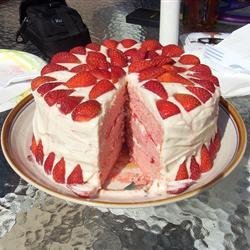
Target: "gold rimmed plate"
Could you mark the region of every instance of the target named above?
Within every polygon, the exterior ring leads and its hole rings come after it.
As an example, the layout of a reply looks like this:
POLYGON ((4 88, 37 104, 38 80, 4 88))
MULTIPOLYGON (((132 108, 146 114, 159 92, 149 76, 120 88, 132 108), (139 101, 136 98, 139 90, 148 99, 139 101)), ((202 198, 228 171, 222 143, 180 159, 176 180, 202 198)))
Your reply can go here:
POLYGON ((109 189, 101 190, 97 198, 88 199, 77 196, 63 185, 54 183, 48 176, 44 174, 42 167, 37 166, 30 158, 30 145, 32 134, 32 121, 35 105, 31 95, 24 99, 10 112, 3 125, 1 137, 3 152, 9 164, 18 175, 26 181, 41 190, 49 194, 65 200, 82 204, 94 206, 111 207, 139 207, 154 206, 179 201, 197 194, 221 180, 229 174, 239 163, 245 151, 247 140, 247 134, 244 122, 234 107, 227 101, 221 98, 220 105, 220 109, 218 125, 222 137, 220 150, 217 156, 213 168, 208 173, 202 174, 201 178, 184 192, 176 195, 165 193, 147 196, 143 190, 131 190, 131 188, 119 189, 109 189))

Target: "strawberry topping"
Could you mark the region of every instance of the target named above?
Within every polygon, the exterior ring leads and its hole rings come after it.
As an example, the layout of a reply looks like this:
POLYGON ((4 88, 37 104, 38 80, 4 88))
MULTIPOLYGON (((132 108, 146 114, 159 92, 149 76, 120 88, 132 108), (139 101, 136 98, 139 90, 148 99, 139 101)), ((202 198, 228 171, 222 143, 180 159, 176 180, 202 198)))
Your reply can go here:
POLYGON ((61 82, 49 82, 51 83, 46 83, 40 86, 37 90, 38 93, 42 96, 44 95, 51 90, 60 85, 62 85, 65 83, 61 82))
POLYGON ((191 174, 190 178, 193 180, 196 180, 200 178, 201 173, 199 165, 196 161, 195 157, 193 156, 191 157, 190 170, 191 174))
POLYGON ((183 55, 182 55, 179 60, 180 63, 187 65, 195 65, 200 64, 200 62, 199 58, 193 55, 187 54, 183 55))
POLYGON ((121 67, 113 66, 111 66, 111 79, 113 83, 117 83, 120 78, 124 76, 125 76, 126 73, 125 72, 121 67))
POLYGON ((197 106, 201 105, 200 101, 198 99, 191 95, 187 94, 174 94, 174 98, 182 105, 185 110, 189 112, 190 111, 197 107, 197 106))
POLYGON ((103 41, 102 44, 104 46, 111 49, 115 49, 117 47, 118 43, 116 40, 111 39, 107 39, 103 41))
POLYGON ((51 152, 47 157, 44 164, 44 170, 47 174, 51 174, 51 173, 53 166, 55 158, 55 153, 53 152, 51 152))
POLYGON ((115 49, 108 49, 108 52, 107 53, 110 58, 111 62, 111 65, 114 66, 124 67, 127 66, 127 58, 123 52, 119 50, 115 49))
POLYGON ((75 75, 68 80, 64 85, 70 88, 85 87, 93 85, 96 83, 96 77, 93 76, 90 72, 86 71, 84 72, 80 72, 75 75))
POLYGON ((150 79, 155 78, 156 78, 161 75, 165 72, 165 69, 161 67, 151 67, 146 69, 145 69, 140 72, 139 75, 139 80, 141 81, 150 79))
POLYGON ((74 90, 66 89, 60 89, 56 90, 53 90, 49 92, 45 95, 44 99, 49 106, 51 106, 57 103, 62 99, 69 95, 73 92, 74 92, 74 90))
POLYGON ((81 166, 78 164, 71 173, 67 179, 67 184, 82 184, 83 182, 83 176, 81 166))
POLYGON ((72 68, 71 68, 70 72, 78 73, 83 71, 87 71, 91 69, 90 68, 89 65, 85 64, 81 64, 76 66, 72 68))
POLYGON ((43 84, 49 82, 56 80, 55 78, 47 76, 39 76, 35 78, 34 78, 31 83, 31 88, 33 91, 43 84))
POLYGON ((95 99, 103 94, 112 90, 115 89, 114 85, 109 80, 105 79, 102 79, 104 80, 100 80, 96 85, 94 85, 89 94, 89 99, 95 99))
POLYGON ((156 103, 157 108, 163 120, 164 119, 165 119, 169 117, 177 114, 180 113, 180 109, 173 103, 169 101, 165 100, 158 100, 156 103))
POLYGON ((173 44, 171 44, 164 46, 162 49, 162 53, 167 56, 172 57, 176 57, 181 56, 184 52, 182 48, 178 46, 173 44))
POLYGON ((201 173, 203 173, 208 171, 212 168, 213 164, 208 150, 206 146, 204 145, 203 144, 201 151, 201 160, 200 167, 201 173))
POLYGON ((65 161, 63 157, 62 157, 59 162, 57 162, 53 169, 52 175, 54 180, 56 181, 54 182, 61 183, 65 183, 65 161))
MULTIPOLYGON (((185 85, 195 85, 192 82, 178 74, 173 72, 167 72, 163 74, 156 79, 160 80, 161 82, 168 83, 179 83, 185 85)), ((165 68, 164 69, 165 71, 165 68)))
POLYGON ((61 65, 53 63, 50 63, 46 65, 42 68, 41 73, 41 75, 44 75, 52 72, 59 71, 67 70, 67 68, 61 65))
POLYGON ((76 56, 69 52, 59 52, 52 57, 50 62, 53 63, 80 63, 80 61, 76 56))
POLYGON ((179 167, 175 180, 177 181, 181 180, 188 179, 188 172, 186 166, 186 161, 184 161, 179 167))
POLYGON ((96 69, 91 71, 92 75, 96 77, 98 79, 111 79, 111 72, 107 71, 109 70, 103 69, 96 69))
POLYGON ((189 86, 187 87, 186 88, 202 101, 204 103, 205 103, 212 97, 210 93, 206 90, 204 88, 198 87, 189 86))
POLYGON ((145 88, 149 90, 154 93, 160 97, 164 99, 167 99, 168 97, 168 95, 162 84, 158 81, 154 80, 149 80, 151 81, 147 81, 143 86, 145 88))
POLYGON ((70 51, 70 53, 84 55, 86 54, 86 50, 85 47, 81 46, 79 46, 72 48, 70 51))
POLYGON ((137 42, 135 40, 131 39, 124 39, 120 41, 120 42, 124 48, 129 48, 136 44, 137 42))
POLYGON ((106 69, 110 66, 109 65, 106 59, 105 55, 99 52, 96 52, 90 51, 87 56, 86 59, 87 64, 92 66, 96 68, 102 69, 106 69))
POLYGON ((43 164, 44 155, 42 142, 40 139, 39 141, 35 151, 35 158, 37 163, 41 165, 43 164))
POLYGON ((146 51, 155 50, 160 49, 162 47, 160 43, 158 42, 160 41, 154 40, 146 40, 141 43, 141 48, 146 51))
POLYGON ((59 109, 63 114, 67 114, 73 111, 74 108, 82 101, 84 97, 78 96, 66 96, 66 97, 61 99, 57 102, 59 105, 59 109))
POLYGON ((90 43, 86 45, 86 49, 87 48, 94 51, 100 51, 100 45, 95 43, 90 43))

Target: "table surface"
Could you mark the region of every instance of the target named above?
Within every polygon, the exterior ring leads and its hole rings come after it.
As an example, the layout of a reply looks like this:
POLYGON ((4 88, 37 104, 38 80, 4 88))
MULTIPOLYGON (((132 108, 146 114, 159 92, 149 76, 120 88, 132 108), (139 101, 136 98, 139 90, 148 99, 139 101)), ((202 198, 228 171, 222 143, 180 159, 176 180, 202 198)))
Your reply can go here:
MULTIPOLYGON (((250 249, 250 167, 249 144, 244 156, 238 167, 226 178, 211 188, 194 197, 178 202, 162 206, 145 208, 129 209, 116 209, 96 208, 70 203, 48 195, 28 184, 13 172, 7 163, 0 147, 0 165, 1 169, 0 184, 0 249, 99 249, 103 250, 134 249, 227 249, 250 249)), ((118 0, 111 0, 95 1, 91 0, 79 1, 68 1, 69 5, 77 9, 88 27, 93 41, 98 42, 106 38, 112 37, 119 40, 126 37, 130 37, 139 41, 148 38, 158 38, 158 28, 146 27, 125 23, 125 15, 138 7, 159 7, 154 1, 118 0)), ((15 42, 15 33, 18 27, 18 8, 20 0, 0 1, 0 48, 17 49, 40 55, 39 51, 31 44, 22 45, 15 42)), ((250 96, 230 98, 231 102, 235 105, 245 122, 250 139, 250 96)), ((220 31, 232 31, 238 27, 232 25, 220 24, 215 27, 220 31)), ((0 127, 1 127, 8 112, 2 112, 0 116, 0 127)))

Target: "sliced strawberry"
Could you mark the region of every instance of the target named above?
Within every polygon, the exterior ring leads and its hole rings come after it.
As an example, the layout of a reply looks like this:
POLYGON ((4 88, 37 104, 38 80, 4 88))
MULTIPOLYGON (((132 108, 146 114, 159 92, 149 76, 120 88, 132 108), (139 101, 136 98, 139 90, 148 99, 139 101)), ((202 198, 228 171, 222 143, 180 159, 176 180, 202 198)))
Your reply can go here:
POLYGON ((184 52, 184 50, 180 47, 174 44, 170 44, 165 46, 162 48, 162 53, 167 56, 172 57, 177 57, 181 56, 184 52))
POLYGON ((146 52, 141 50, 138 50, 134 48, 130 49, 124 52, 124 54, 130 59, 128 60, 132 62, 142 60, 146 58, 146 52))
POLYGON ((186 71, 186 68, 182 67, 178 67, 170 64, 167 64, 162 66, 165 70, 166 69, 167 72, 177 73, 181 73, 186 71))
POLYGON ((219 133, 220 132, 217 132, 213 141, 216 151, 217 153, 219 151, 221 143, 221 139, 219 133))
POLYGON ((67 180, 67 184, 82 184, 83 182, 83 176, 81 167, 78 163, 77 165, 68 177, 67 180))
POLYGON ((105 55, 99 52, 96 52, 90 51, 87 56, 86 59, 87 64, 97 68, 103 69, 107 69, 109 66, 109 64, 106 59, 105 55))
POLYGON ((90 70, 89 65, 85 64, 81 64, 76 66, 72 68, 71 68, 70 72, 78 73, 84 71, 89 71, 90 70))
POLYGON ((59 109, 63 114, 67 114, 73 111, 74 108, 82 101, 84 97, 78 96, 66 96, 66 97, 61 99, 57 102, 59 105, 59 109))
POLYGON ((87 48, 94 51, 100 51, 100 45, 95 43, 90 43, 86 45, 86 49, 87 48))
POLYGON ((197 107, 201 104, 199 100, 193 96, 188 94, 174 94, 174 98, 182 105, 185 110, 189 112, 190 111, 197 107))
POLYGON ((146 59, 152 59, 160 55, 155 51, 153 50, 149 51, 147 51, 146 55, 146 59))
POLYGON ((85 47, 81 46, 79 46, 72 48, 70 51, 70 53, 84 55, 86 54, 86 50, 85 47))
POLYGON ((193 55, 189 54, 184 54, 186 55, 182 55, 179 60, 180 63, 187 65, 195 65, 200 64, 200 62, 199 58, 193 55))
POLYGON ((158 81, 154 80, 150 80, 146 82, 143 86, 145 88, 149 90, 154 93, 160 97, 164 99, 167 99, 168 97, 168 95, 165 89, 162 84, 158 81))
POLYGON ((89 100, 87 101, 82 103, 77 106, 73 111, 71 116, 74 121, 80 121, 80 122, 84 121, 88 121, 97 116, 101 111, 101 105, 98 101, 94 100, 89 100))
POLYGON ((41 165, 43 164, 44 155, 42 142, 40 139, 36 148, 35 154, 36 162, 41 165))
POLYGON ((55 78, 47 76, 39 76, 35 78, 34 78, 31 83, 31 87, 33 91, 39 87, 41 85, 45 83, 50 82, 56 80, 55 78))
POLYGON ((174 195, 182 193, 189 188, 192 184, 191 182, 189 183, 179 184, 177 187, 170 189, 167 190, 167 193, 172 194, 176 194, 174 195))
POLYGON ((52 173, 53 179, 56 181, 54 182, 61 183, 65 183, 65 161, 63 157, 62 157, 56 164, 53 169, 52 173))
POLYGON ((111 79, 113 83, 117 83, 120 78, 124 76, 125 76, 126 73, 125 72, 121 67, 113 66, 111 66, 111 79))
POLYGON ((36 141, 34 135, 32 137, 32 143, 30 147, 30 149, 34 156, 36 154, 36 150, 37 146, 36 141))
POLYGON ((203 173, 208 171, 212 168, 213 164, 208 150, 206 146, 204 145, 203 144, 201 151, 201 160, 200 167, 201 173, 203 173))
POLYGON ((100 80, 96 85, 95 84, 89 93, 89 99, 95 99, 105 93, 114 89, 115 89, 114 85, 109 80, 105 79, 102 79, 104 80, 100 80))
POLYGON ((137 42, 135 40, 131 39, 124 39, 119 42, 123 45, 124 48, 129 48, 136 44, 137 42))
POLYGON ((208 80, 202 80, 193 78, 189 78, 189 79, 198 84, 204 88, 208 90, 212 93, 216 92, 215 91, 215 88, 213 83, 208 80))
POLYGON ((167 64, 171 64, 175 62, 169 57, 162 55, 158 55, 160 56, 155 57, 152 59, 151 59, 153 66, 162 66, 167 64))
POLYGON ((176 73, 168 72, 167 72, 163 74, 157 78, 160 81, 166 83, 179 83, 185 85, 195 85, 192 82, 187 79, 176 73))
POLYGON ((186 161, 184 161, 179 167, 175 180, 177 181, 181 180, 188 179, 188 173, 186 165, 186 161))
POLYGON ((83 71, 78 73, 69 79, 64 85, 70 88, 74 88, 90 86, 95 84, 97 80, 91 73, 87 71, 83 71))
POLYGON ((53 56, 52 57, 50 62, 53 63, 80 63, 80 61, 76 56, 69 52, 59 52, 53 56))
POLYGON ((61 82, 49 82, 51 83, 46 83, 40 86, 37 90, 38 93, 42 96, 44 95, 56 87, 65 83, 61 82))
POLYGON ((129 72, 139 72, 143 70, 154 66, 155 65, 153 65, 151 60, 140 60, 136 61, 133 61, 129 66, 129 72))
POLYGON ((177 114, 180 113, 180 109, 173 103, 169 101, 165 100, 158 100, 157 102, 156 100, 156 105, 159 112, 163 120, 164 119, 165 119, 169 117, 177 114))
POLYGON ((43 75, 53 72, 57 71, 61 71, 68 70, 67 68, 61 65, 53 63, 50 63, 46 65, 42 68, 41 73, 41 75, 43 75))
POLYGON ((107 71, 109 70, 103 69, 96 69, 91 71, 92 75, 93 75, 98 79, 111 79, 111 72, 107 71))
POLYGON ((192 180, 196 180, 200 178, 201 173, 199 164, 196 161, 195 157, 193 155, 191 158, 190 166, 190 170, 191 174, 190 177, 192 180))
POLYGON ((118 43, 116 40, 111 39, 107 39, 103 41, 102 44, 104 46, 111 49, 115 49, 117 47, 118 43))
POLYGON ((44 164, 44 170, 47 174, 51 174, 51 173, 53 166, 55 158, 55 153, 53 152, 51 152, 47 157, 44 164))
POLYGON ((74 90, 68 89, 60 89, 56 90, 53 90, 49 92, 45 95, 44 99, 49 106, 51 106, 55 104, 61 100, 63 98, 64 98, 69 95, 73 92, 74 92, 74 90))
POLYGON ((187 87, 186 88, 202 101, 204 103, 205 103, 212 97, 210 93, 206 90, 204 88, 189 86, 187 87))
POLYGON ((218 78, 212 75, 202 75, 204 74, 200 75, 194 74, 190 76, 194 77, 192 76, 199 78, 198 81, 199 82, 203 81, 204 82, 208 82, 211 84, 209 85, 214 85, 219 86, 219 83, 218 78))
POLYGON ((210 75, 212 74, 211 69, 206 65, 202 64, 198 64, 194 66, 189 69, 191 71, 199 73, 203 75, 210 75))
POLYGON ((155 78, 156 78, 161 75, 165 72, 165 69, 161 67, 152 67, 141 71, 139 74, 139 80, 141 81, 150 79, 155 78))
POLYGON ((209 145, 209 149, 208 149, 210 157, 212 161, 216 158, 216 152, 217 154, 216 149, 216 148, 212 140, 211 140, 209 145))
POLYGON ((146 51, 155 50, 159 49, 163 46, 159 43, 159 41, 151 39, 152 40, 146 40, 141 43, 141 48, 146 51))
POLYGON ((115 49, 108 49, 108 52, 107 53, 110 58, 111 62, 111 65, 114 66, 124 67, 127 66, 127 58, 123 52, 119 50, 115 49))

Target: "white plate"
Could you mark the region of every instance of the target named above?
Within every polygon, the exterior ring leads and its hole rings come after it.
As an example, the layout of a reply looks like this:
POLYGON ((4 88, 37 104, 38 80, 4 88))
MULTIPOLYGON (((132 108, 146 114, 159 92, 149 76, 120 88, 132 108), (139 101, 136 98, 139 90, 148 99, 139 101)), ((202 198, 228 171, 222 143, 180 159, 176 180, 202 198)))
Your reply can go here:
MULTIPOLYGON (((10 113, 6 119, 2 130, 1 141, 4 154, 10 165, 17 174, 25 180, 41 190, 62 199, 78 203, 95 206, 114 207, 142 207, 159 205, 184 199, 197 194, 226 176, 236 167, 243 155, 246 147, 247 139, 247 135, 245 126, 240 116, 232 105, 228 102, 222 99, 220 103, 219 126, 220 133, 222 137, 220 150, 214 163, 212 170, 207 173, 203 174, 199 180, 183 193, 176 195, 172 195, 165 192, 161 194, 148 196, 143 190, 130 190, 126 189, 114 190, 111 183, 106 190, 101 190, 98 198, 88 199, 79 197, 74 194, 64 186, 60 184, 55 184, 48 176, 44 174, 42 168, 36 165, 30 159, 30 146, 32 134, 32 121, 35 105, 32 96, 28 96, 17 105, 10 113)), ((129 164, 126 170, 133 169, 129 164)), ((125 184, 124 187, 131 183, 125 184)))

